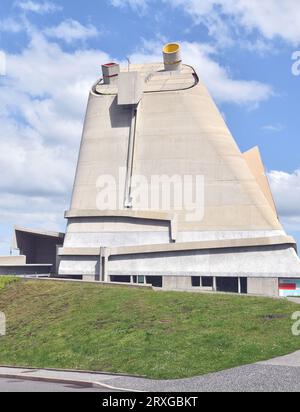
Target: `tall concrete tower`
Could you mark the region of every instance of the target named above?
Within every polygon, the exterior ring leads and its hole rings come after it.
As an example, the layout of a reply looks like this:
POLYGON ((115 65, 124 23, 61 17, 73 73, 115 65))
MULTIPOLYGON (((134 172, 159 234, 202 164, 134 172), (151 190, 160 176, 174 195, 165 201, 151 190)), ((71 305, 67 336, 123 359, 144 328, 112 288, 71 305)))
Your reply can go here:
POLYGON ((216 106, 194 68, 182 62, 179 44, 168 44, 163 49, 163 63, 135 65, 121 69, 118 64, 111 63, 103 65, 103 79, 95 84, 90 93, 70 210, 65 214, 68 222, 64 246, 59 252, 59 275, 111 282, 147 283, 168 289, 187 289, 198 288, 249 293, 277 295, 281 284, 287 279, 300 277, 300 262, 297 255, 295 241, 285 233, 278 219, 274 202, 259 151, 255 148, 246 153, 241 153, 216 106))

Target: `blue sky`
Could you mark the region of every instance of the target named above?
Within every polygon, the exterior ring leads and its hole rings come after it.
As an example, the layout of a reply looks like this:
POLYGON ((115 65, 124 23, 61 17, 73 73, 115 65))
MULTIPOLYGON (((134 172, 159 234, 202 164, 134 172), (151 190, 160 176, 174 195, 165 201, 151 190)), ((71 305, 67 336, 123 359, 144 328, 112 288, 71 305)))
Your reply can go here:
POLYGON ((161 59, 161 46, 168 41, 181 41, 185 62, 194 65, 215 99, 242 151, 259 145, 269 176, 281 219, 287 230, 300 241, 300 188, 299 129, 300 76, 292 74, 292 54, 300 48, 300 5, 298 0, 194 0, 94 0, 20 1, 0 0, 0 51, 6 55, 6 76, 0 76, 0 163, 2 167, 0 178, 0 254, 8 254, 13 224, 64 231, 63 211, 68 209, 88 92, 91 85, 100 74, 100 65, 110 60, 124 61, 128 55, 132 61, 156 61, 161 59))

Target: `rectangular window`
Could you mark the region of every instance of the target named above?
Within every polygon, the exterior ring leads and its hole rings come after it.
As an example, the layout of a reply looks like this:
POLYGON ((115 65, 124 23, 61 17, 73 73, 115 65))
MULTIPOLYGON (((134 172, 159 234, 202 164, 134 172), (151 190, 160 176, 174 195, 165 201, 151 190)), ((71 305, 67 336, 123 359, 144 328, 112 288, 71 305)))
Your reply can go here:
POLYGON ((111 282, 116 283, 130 283, 131 281, 130 276, 112 276, 110 277, 111 281, 111 282))
POLYGON ((209 287, 209 288, 211 287, 212 289, 213 285, 213 278, 211 277, 202 277, 202 287, 209 287))
POLYGON ((192 287, 200 287, 201 285, 201 281, 200 277, 192 277, 192 287))
POLYGON ((148 276, 150 277, 146 277, 146 283, 152 285, 154 287, 158 288, 162 288, 163 286, 163 280, 161 276, 148 276))

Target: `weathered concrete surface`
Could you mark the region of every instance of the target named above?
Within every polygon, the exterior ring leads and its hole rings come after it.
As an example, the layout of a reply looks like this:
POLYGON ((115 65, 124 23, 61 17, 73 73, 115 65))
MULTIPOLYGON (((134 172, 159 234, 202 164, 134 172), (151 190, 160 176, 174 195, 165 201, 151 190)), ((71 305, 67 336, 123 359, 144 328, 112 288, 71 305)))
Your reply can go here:
POLYGON ((261 295, 274 296, 278 296, 278 278, 257 278, 249 277, 248 280, 248 294, 261 295))

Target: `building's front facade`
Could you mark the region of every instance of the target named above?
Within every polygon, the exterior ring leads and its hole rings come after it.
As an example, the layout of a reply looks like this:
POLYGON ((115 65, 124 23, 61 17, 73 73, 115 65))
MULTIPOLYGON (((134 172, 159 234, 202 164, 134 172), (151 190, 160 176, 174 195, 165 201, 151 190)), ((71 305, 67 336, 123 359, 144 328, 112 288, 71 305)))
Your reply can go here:
POLYGON ((241 153, 216 106, 193 68, 181 63, 179 45, 173 44, 164 48, 164 64, 131 65, 129 71, 111 63, 103 67, 103 79, 94 86, 90 93, 70 210, 66 214, 68 222, 64 246, 59 251, 59 276, 79 276, 85 279, 116 282, 147 283, 167 289, 203 289, 278 296, 285 279, 300 279, 300 262, 297 255, 295 241, 285 233, 278 219, 275 206, 258 148, 241 153))

